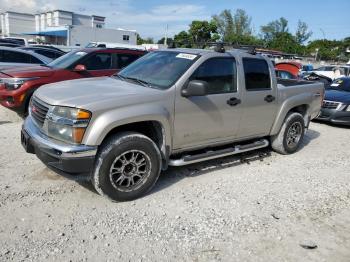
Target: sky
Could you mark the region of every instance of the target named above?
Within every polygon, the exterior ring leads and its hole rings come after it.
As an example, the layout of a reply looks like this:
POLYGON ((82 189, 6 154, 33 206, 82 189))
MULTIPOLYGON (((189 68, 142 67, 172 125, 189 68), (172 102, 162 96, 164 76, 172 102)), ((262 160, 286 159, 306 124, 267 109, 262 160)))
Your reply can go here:
POLYGON ((238 8, 244 9, 252 18, 252 24, 255 34, 258 34, 261 26, 281 17, 285 17, 289 22, 289 30, 294 33, 299 19, 307 23, 313 34, 311 39, 342 39, 350 36, 349 14, 350 8, 350 0, 325 0, 321 1, 313 0, 295 0, 291 1, 263 0, 205 0, 201 1, 195 0, 188 1, 182 0, 175 1, 147 0, 46 0, 0 0, 0 12, 9 10, 20 12, 38 12, 59 9, 91 15, 98 15, 106 17, 106 28, 120 28, 137 30, 143 38, 151 37, 157 40, 165 35, 166 25, 168 25, 170 37, 183 30, 187 30, 189 25, 192 20, 209 20, 213 15, 218 14, 225 9, 229 9, 234 10, 238 8))

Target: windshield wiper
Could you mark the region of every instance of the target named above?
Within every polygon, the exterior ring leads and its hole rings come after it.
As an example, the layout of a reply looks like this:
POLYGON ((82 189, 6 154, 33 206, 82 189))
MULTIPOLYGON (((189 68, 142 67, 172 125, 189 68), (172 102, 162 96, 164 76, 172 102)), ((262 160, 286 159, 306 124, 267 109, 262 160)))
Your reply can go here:
POLYGON ((128 80, 131 80, 140 84, 147 87, 151 87, 152 85, 148 82, 137 78, 129 77, 119 76, 118 74, 118 76, 128 80))

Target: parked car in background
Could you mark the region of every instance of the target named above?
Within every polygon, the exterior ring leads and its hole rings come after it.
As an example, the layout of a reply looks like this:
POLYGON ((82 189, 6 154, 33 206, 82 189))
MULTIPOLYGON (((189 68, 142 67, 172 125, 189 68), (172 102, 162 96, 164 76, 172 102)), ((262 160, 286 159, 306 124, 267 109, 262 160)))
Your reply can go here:
MULTIPOLYGON (((54 50, 63 52, 68 53, 63 50, 54 46, 46 44, 31 44, 30 47, 34 47, 45 48, 54 50)), ((81 48, 78 48, 75 50, 79 49, 81 48)), ((64 47, 66 46, 61 46, 64 47)), ((72 51, 71 49, 70 51, 72 51)))
POLYGON ((286 79, 295 79, 295 80, 299 78, 288 71, 282 70, 276 70, 275 69, 277 78, 286 79))
POLYGON ((323 66, 313 70, 311 72, 321 76, 325 76, 331 79, 332 80, 334 80, 341 77, 349 76, 350 74, 350 67, 348 66, 343 66, 331 65, 329 66, 323 66))
POLYGON ((5 69, 8 68, 17 67, 21 67, 25 66, 26 67, 36 65, 46 64, 50 63, 53 59, 47 57, 36 53, 32 51, 21 50, 21 49, 16 48, 4 47, 0 47, 0 71, 5 69))
POLYGON ((92 49, 82 49, 78 51, 73 51, 57 59, 46 65, 24 68, 15 68, 4 70, 0 73, 0 100, 2 105, 15 111, 22 115, 26 113, 30 99, 34 91, 45 84, 74 79, 104 76, 109 76, 114 74, 146 53, 145 52, 131 49, 92 49))
POLYGON ((19 42, 14 40, 8 39, 0 38, 0 46, 11 47, 19 47, 24 45, 19 42))
POLYGON ((24 47, 19 47, 18 49, 29 51, 31 51, 38 54, 45 56, 54 60, 61 56, 67 53, 63 51, 50 48, 42 47, 26 46, 24 47))
POLYGON ((27 46, 29 44, 26 38, 16 37, 3 37, 2 39, 8 40, 10 41, 14 41, 24 46, 27 46))
POLYGON ((274 150, 282 154, 292 154, 298 150, 303 140, 304 132, 310 121, 319 114, 324 90, 323 84, 303 81, 285 81, 281 83, 276 78, 273 65, 267 58, 240 50, 226 51, 221 48, 219 52, 209 50, 187 49, 175 49, 151 52, 133 63, 113 77, 103 77, 95 79, 83 79, 47 85, 36 91, 32 98, 29 113, 22 130, 21 140, 26 152, 35 154, 46 164, 54 168, 70 173, 88 173, 97 192, 117 201, 125 201, 137 198, 147 193, 155 184, 161 171, 171 166, 182 166, 266 147, 271 145, 274 150))
POLYGON ((0 42, 0 47, 10 47, 12 48, 21 47, 23 46, 18 44, 6 42, 0 42))
POLYGON ((290 73, 296 77, 298 77, 300 73, 302 66, 302 64, 297 62, 280 62, 275 65, 275 67, 277 70, 281 70, 286 71, 290 73))
POLYGON ((319 120, 328 122, 336 124, 346 125, 350 125, 350 77, 344 77, 336 80, 330 85, 326 88, 324 100, 322 105, 321 112, 317 119, 319 120))
POLYGON ((144 51, 146 51, 146 47, 139 45, 134 45, 118 43, 104 42, 91 42, 85 46, 87 47, 85 48, 130 48, 139 50, 144 51))

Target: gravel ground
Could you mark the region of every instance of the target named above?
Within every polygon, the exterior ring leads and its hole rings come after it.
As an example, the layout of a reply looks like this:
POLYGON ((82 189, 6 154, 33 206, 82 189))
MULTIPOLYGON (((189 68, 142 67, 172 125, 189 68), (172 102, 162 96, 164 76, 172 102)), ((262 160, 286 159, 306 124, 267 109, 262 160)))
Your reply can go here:
POLYGON ((143 198, 132 202, 114 203, 96 194, 82 177, 72 177, 59 175, 48 169, 33 155, 26 154, 20 145, 19 136, 21 121, 13 114, 0 107, 0 168, 1 172, 0 195, 0 261, 194 261, 350 261, 350 150, 349 137, 350 129, 312 123, 306 135, 303 147, 297 154, 284 156, 265 150, 238 157, 231 157, 181 168, 173 168, 163 173, 153 191, 143 198))

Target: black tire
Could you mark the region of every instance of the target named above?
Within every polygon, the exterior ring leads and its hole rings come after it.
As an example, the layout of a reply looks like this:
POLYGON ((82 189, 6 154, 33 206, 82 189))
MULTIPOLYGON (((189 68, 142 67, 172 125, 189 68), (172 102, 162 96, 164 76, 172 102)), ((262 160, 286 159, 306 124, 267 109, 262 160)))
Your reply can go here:
POLYGON ((128 201, 136 199, 146 194, 154 185, 158 179, 161 169, 161 154, 156 144, 149 138, 139 133, 131 132, 124 132, 113 136, 103 143, 99 151, 96 159, 95 168, 92 177, 92 184, 98 193, 107 197, 114 201, 128 201))
POLYGON ((303 116, 299 113, 293 112, 288 114, 278 134, 270 137, 271 145, 274 151, 284 155, 291 154, 295 153, 298 149, 303 139, 305 131, 305 124, 303 116), (295 128, 297 130, 293 136, 295 128), (292 138, 295 137, 295 139, 292 138))

